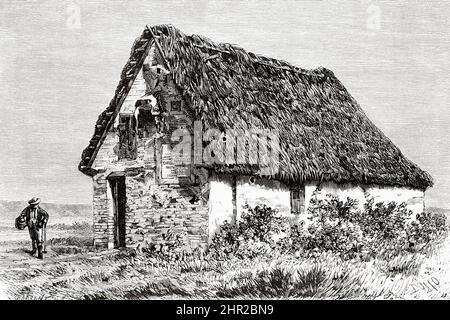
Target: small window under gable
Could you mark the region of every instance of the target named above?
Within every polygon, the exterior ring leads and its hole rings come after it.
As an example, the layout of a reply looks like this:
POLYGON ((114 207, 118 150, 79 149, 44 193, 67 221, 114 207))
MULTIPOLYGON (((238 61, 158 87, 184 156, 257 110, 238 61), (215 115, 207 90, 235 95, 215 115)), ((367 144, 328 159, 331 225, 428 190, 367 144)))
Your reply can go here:
POLYGON ((138 127, 137 125, 138 130, 143 130, 149 132, 152 124, 154 125, 154 117, 151 112, 152 111, 144 108, 139 108, 137 119, 138 127))
POLYGON ((170 102, 170 106, 171 112, 178 113, 182 111, 182 104, 181 100, 174 100, 170 102))
MULTIPOLYGON (((136 107, 135 115, 137 122, 137 132, 139 137, 149 137, 152 127, 155 127, 155 115, 160 113, 158 109, 157 111, 158 106, 157 105, 156 100, 152 100, 148 97, 143 97, 137 101, 135 105, 136 107)), ((155 97, 151 97, 153 99, 155 97)))
POLYGON ((290 191, 290 197, 291 213, 294 214, 298 215, 299 214, 303 214, 305 210, 305 191, 304 186, 299 186, 301 187, 292 188, 290 191))

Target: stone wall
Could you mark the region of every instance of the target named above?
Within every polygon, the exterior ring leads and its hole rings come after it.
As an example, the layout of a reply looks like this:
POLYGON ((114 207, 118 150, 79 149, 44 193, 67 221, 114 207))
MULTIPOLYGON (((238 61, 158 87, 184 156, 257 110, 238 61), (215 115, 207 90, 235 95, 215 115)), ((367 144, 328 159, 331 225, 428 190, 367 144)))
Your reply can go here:
MULTIPOLYGON (((176 234, 183 235, 185 243, 191 248, 206 245, 208 238, 208 204, 195 198, 200 191, 194 186, 186 186, 157 184, 153 170, 139 170, 134 172, 128 172, 125 179, 126 191, 126 247, 133 247, 141 243, 158 243, 163 242, 163 237, 170 228, 176 234)), ((108 170, 93 177, 94 185, 93 214, 94 222, 94 245, 99 248, 112 248, 114 244, 114 220, 113 201, 111 191, 107 177, 112 171, 108 170)))
POLYGON ((197 193, 196 189, 189 187, 183 187, 179 185, 170 185, 156 184, 153 171, 144 171, 134 176, 126 176, 126 183, 127 202, 126 209, 126 240, 127 246, 134 246, 141 242, 156 243, 163 241, 162 237, 170 229, 176 234, 183 235, 185 243, 191 248, 201 246, 206 244, 208 237, 208 208, 206 204, 199 200, 192 203, 197 193))
POLYGON ((94 239, 94 247, 102 247, 109 248, 113 247, 114 241, 113 229, 114 225, 112 210, 113 205, 111 191, 109 184, 104 174, 99 174, 93 177, 93 217, 94 239))
MULTIPOLYGON (((173 132, 178 129, 190 130, 194 123, 184 107, 184 103, 177 88, 170 77, 164 81, 162 89, 159 93, 161 113, 167 124, 163 133, 152 127, 136 140, 137 155, 136 159, 119 159, 118 154, 119 149, 118 120, 121 115, 134 116, 136 101, 148 93, 149 86, 141 69, 121 107, 119 114, 98 151, 92 166, 99 173, 93 177, 94 196, 93 201, 94 232, 95 246, 105 248, 114 247, 114 210, 111 190, 107 177, 113 172, 121 172, 125 175, 126 197, 126 246, 135 246, 140 243, 160 242, 170 228, 177 234, 183 234, 186 242, 192 248, 206 244, 208 237, 208 203, 204 196, 205 183, 199 180, 190 164, 179 163, 173 158, 172 149, 179 141, 171 139, 173 132)), ((152 47, 147 60, 150 68, 156 55, 152 47)))

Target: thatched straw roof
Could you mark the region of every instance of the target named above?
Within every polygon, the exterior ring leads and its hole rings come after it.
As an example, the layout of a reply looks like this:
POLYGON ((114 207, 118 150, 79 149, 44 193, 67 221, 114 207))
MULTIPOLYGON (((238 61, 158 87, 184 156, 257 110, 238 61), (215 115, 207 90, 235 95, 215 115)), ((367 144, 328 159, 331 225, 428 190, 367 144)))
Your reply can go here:
MULTIPOLYGON (((296 67, 288 63, 248 52, 234 45, 213 42, 205 37, 194 35, 188 36, 172 26, 160 25, 146 29, 134 43, 130 58, 122 72, 122 77, 110 105, 98 118, 94 135, 83 154, 79 169, 86 174, 92 174, 91 164, 99 147, 134 79, 155 36, 175 82, 180 87, 186 101, 197 120, 202 120, 205 127, 212 127, 221 129, 258 127, 279 130, 281 147, 279 174, 275 178, 288 182, 320 181, 349 182, 417 187, 423 189, 433 185, 431 176, 405 157, 401 152, 368 118, 355 100, 330 70, 323 68, 307 70, 296 67)), ((251 167, 219 165, 214 170, 239 174, 254 174, 251 167)))

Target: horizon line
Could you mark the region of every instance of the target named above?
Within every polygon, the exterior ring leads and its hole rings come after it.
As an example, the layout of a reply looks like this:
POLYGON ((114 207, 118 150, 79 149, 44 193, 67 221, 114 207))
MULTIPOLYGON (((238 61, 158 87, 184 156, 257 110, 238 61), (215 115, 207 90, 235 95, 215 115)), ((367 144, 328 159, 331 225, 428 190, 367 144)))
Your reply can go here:
MULTIPOLYGON (((53 204, 70 205, 92 205, 92 202, 81 203, 73 202, 61 202, 58 200, 51 200, 47 201, 41 201, 41 203, 46 204, 53 204)), ((21 202, 28 203, 28 200, 18 199, 6 199, 0 198, 0 201, 11 202, 21 202)))

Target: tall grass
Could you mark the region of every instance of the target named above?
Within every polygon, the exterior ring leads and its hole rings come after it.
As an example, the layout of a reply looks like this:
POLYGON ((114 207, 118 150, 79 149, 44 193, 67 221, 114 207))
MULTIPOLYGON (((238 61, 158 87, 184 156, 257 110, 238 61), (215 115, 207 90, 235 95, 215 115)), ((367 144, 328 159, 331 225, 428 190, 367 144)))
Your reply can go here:
POLYGON ((414 279, 415 270, 423 257, 407 256, 390 262, 373 260, 366 262, 354 260, 343 261, 340 257, 327 253, 318 255, 314 258, 297 258, 293 256, 282 256, 274 260, 260 257, 251 261, 236 259, 218 262, 204 258, 187 259, 169 263, 156 257, 150 257, 130 251, 124 251, 100 256, 96 254, 71 262, 57 262, 53 264, 43 265, 36 269, 10 270, 7 278, 9 282, 15 284, 10 292, 15 299, 139 299, 164 298, 203 298, 207 299, 224 298, 253 299, 267 298, 272 299, 348 299, 403 298, 410 290, 410 285, 414 279))

